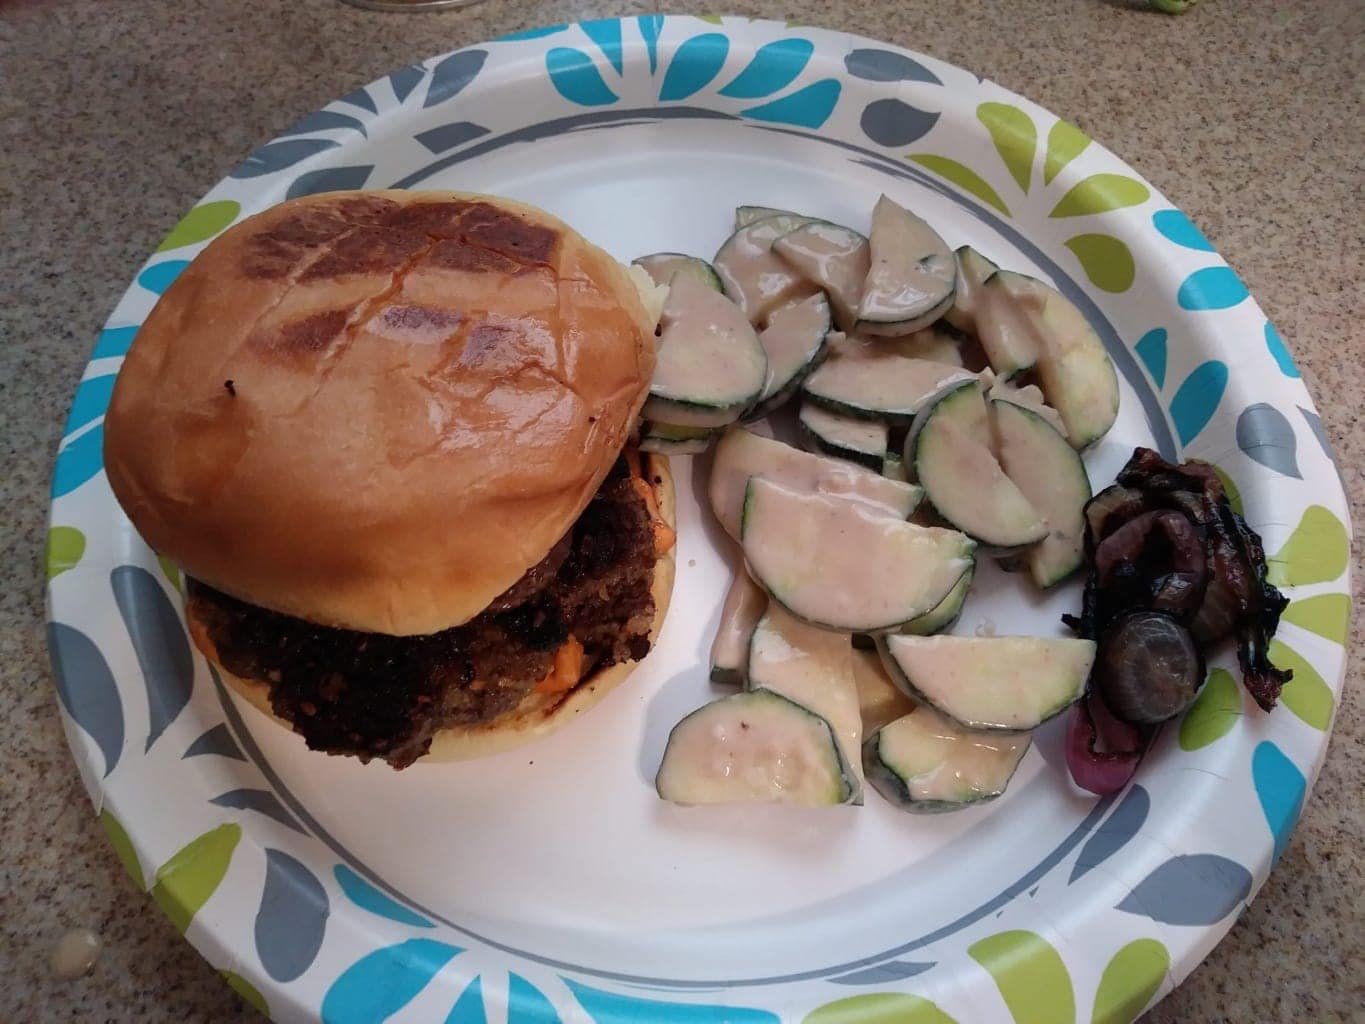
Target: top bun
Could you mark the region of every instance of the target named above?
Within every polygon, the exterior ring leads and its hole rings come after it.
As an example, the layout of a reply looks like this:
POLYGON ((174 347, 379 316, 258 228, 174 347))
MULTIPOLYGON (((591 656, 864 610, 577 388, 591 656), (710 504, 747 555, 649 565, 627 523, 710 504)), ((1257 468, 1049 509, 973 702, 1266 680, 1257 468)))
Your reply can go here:
POLYGON ((105 424, 105 465, 113 492, 146 542, 197 579, 247 602, 324 625, 399 635, 430 633, 469 621, 545 556, 582 512, 614 462, 646 397, 654 364, 654 320, 626 268, 560 221, 532 207, 493 197, 443 192, 378 191, 324 194, 287 202, 239 223, 208 246, 169 288, 141 328, 118 376, 105 424))

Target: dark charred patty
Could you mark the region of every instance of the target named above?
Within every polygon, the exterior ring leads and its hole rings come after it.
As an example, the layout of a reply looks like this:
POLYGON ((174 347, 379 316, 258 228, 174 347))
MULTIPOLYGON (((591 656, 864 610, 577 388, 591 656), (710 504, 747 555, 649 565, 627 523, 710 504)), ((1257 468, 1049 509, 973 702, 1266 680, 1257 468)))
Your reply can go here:
POLYGON ((241 678, 268 683, 272 709, 306 739, 309 747, 331 753, 384 758, 397 769, 407 766, 429 749, 433 733, 444 727, 486 724, 515 708, 551 670, 555 652, 571 635, 583 645, 585 673, 646 655, 654 610, 651 588, 656 559, 649 511, 620 460, 565 539, 481 615, 467 624, 430 635, 405 637, 324 627, 240 601, 191 579, 187 590, 191 614, 203 625, 224 667, 241 678))

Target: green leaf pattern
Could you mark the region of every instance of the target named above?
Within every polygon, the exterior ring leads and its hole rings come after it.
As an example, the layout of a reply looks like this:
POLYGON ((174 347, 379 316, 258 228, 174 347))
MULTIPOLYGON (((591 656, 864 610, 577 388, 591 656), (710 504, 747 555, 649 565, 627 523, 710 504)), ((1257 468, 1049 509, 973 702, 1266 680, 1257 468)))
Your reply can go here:
POLYGON ((1111 958, 1102 975, 1096 995, 1091 1019, 1093 1024, 1132 1024, 1152 999, 1169 971, 1170 961, 1168 952, 1163 944, 1154 939, 1144 938, 1128 943, 1111 958))
POLYGON ((158 869, 151 895, 157 904, 183 935, 194 916, 207 901, 223 880, 242 832, 240 824, 226 823, 204 833, 186 845, 158 869))
POLYGON ((1053 946, 1036 933, 1024 930, 1002 932, 980 940, 969 947, 968 954, 991 974, 1016 1024, 1067 1024, 1075 1020, 1075 999, 1069 972, 1061 957, 1053 946))
POLYGON ((949 158, 932 154, 915 154, 908 157, 909 160, 922 166, 985 202, 1006 216, 1011 216, 1010 211, 1003 200, 990 184, 974 171, 959 162, 949 158))
POLYGON ((1031 118, 1017 107, 1008 104, 989 102, 977 106, 977 117, 989 132, 996 149, 1021 191, 1027 193, 1030 189, 1032 166, 1037 145, 1037 130, 1031 118))

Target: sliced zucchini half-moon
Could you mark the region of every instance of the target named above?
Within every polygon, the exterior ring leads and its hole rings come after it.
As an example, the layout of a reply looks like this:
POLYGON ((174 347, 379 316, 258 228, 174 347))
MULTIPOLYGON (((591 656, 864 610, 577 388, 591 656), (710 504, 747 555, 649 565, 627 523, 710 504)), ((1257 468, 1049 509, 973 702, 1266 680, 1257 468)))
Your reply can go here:
POLYGON ((975 376, 960 367, 904 353, 915 348, 905 339, 888 340, 850 337, 831 345, 824 362, 802 383, 803 394, 811 401, 834 412, 856 417, 883 420, 902 427, 908 426, 918 410, 950 382, 975 376))
POLYGON ((819 291, 772 251, 773 241, 808 222, 812 219, 796 214, 781 213, 754 221, 736 230, 721 246, 712 262, 726 295, 740 308, 752 324, 762 325, 773 310, 792 301, 819 291))
POLYGON ((803 493, 756 476, 748 483, 741 526, 741 546, 753 577, 775 601, 806 622, 836 631, 873 633, 893 630, 938 606, 973 563, 974 543, 958 531, 914 524, 886 516, 836 496, 803 493))
POLYGON ((716 291, 722 291, 720 280, 709 263, 699 258, 679 253, 664 252, 641 256, 631 262, 642 268, 656 285, 668 286, 676 275, 681 274, 694 277, 700 283, 716 291))
POLYGON ((906 443, 905 458, 934 508, 945 521, 997 552, 1007 553, 1045 538, 1048 524, 1001 467, 992 451, 986 404, 979 379, 949 386, 917 418, 906 443))
POLYGON ((735 420, 761 394, 767 370, 766 356, 752 327, 734 302, 690 276, 678 275, 673 278, 663 313, 656 364, 645 414, 647 418, 684 426, 717 426, 735 420))
POLYGON ((806 401, 799 410, 798 419, 808 446, 815 451, 838 458, 846 459, 874 470, 881 470, 887 457, 889 430, 885 422, 847 417, 806 401))
POLYGON ((825 296, 818 293, 776 309, 769 315, 767 325, 758 335, 767 358, 767 370, 763 389, 756 403, 745 415, 746 420, 763 418, 784 404, 796 391, 807 375, 818 365, 824 354, 831 323, 830 306, 825 296))
POLYGON ((873 210, 869 241, 871 262, 858 304, 856 329, 869 334, 896 336, 908 334, 932 324, 951 308, 956 287, 957 265, 952 251, 932 227, 882 194, 873 210))
POLYGON ((671 731, 656 779, 656 790, 662 799, 683 805, 705 805, 762 802, 807 806, 829 806, 852 802, 860 790, 856 775, 846 761, 831 728, 822 717, 767 689, 734 693, 708 703, 681 720, 671 731))
POLYGON ((1028 735, 984 734, 963 730, 923 706, 873 731, 863 745, 863 762, 868 782, 892 804, 913 813, 938 813, 958 810, 995 799, 1004 792, 1032 741, 1028 735))
POLYGON ((923 493, 918 487, 886 477, 845 461, 811 453, 738 426, 727 431, 717 444, 708 485, 708 494, 713 512, 723 529, 736 541, 740 541, 742 512, 746 488, 751 477, 760 476, 799 491, 829 494, 846 501, 860 504, 879 515, 905 521, 919 503, 923 493))
POLYGON ((870 246, 867 238, 852 229, 825 221, 813 221, 778 238, 772 245, 772 251, 809 282, 821 288, 829 298, 840 330, 851 330, 857 318, 857 311, 863 285, 871 266, 870 246))
POLYGON ((894 634, 876 638, 879 652, 891 678, 908 695, 969 730, 1031 731, 1081 698, 1097 651, 1093 640, 1012 636, 1008 637, 918 636, 894 634))
POLYGON ((1026 551, 1025 557, 1033 583, 1045 590, 1072 574, 1083 562, 1084 508, 1092 495, 1091 484, 1079 454, 1043 416, 1027 407, 997 398, 989 403, 992 430, 1002 469, 1048 524, 1045 536, 1026 551))

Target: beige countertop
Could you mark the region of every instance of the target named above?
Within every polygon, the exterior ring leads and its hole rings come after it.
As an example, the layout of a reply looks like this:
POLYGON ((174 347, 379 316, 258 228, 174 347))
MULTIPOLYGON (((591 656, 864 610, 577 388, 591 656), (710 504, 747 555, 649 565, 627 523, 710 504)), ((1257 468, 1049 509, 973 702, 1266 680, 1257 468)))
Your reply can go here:
MULTIPOLYGON (((97 331, 137 267, 184 210, 256 145, 333 97, 413 60, 528 26, 592 16, 649 12, 651 5, 492 0, 465 11, 420 15, 369 14, 330 0, 118 0, 13 0, 0 6, 0 543, 6 582, 0 600, 0 1021, 230 1021, 255 1017, 123 874, 90 809, 62 735, 44 641, 41 561, 52 461, 66 411, 97 331), (94 970, 76 982, 55 981, 47 960, 58 938, 73 926, 91 928, 105 944, 94 970)), ((1200 225, 1288 339, 1337 451, 1357 524, 1365 523, 1365 306, 1362 302, 1365 16, 1360 0, 1207 0, 1181 19, 1145 13, 1136 0, 900 0, 875 4, 803 0, 783 8, 737 0, 733 13, 793 18, 911 46, 989 77, 1075 122, 1132 164, 1200 225)), ((1252 906, 1201 967, 1148 1017, 1156 1022, 1360 1021, 1364 961, 1365 758, 1361 650, 1355 648, 1325 767, 1287 852, 1252 906)), ((1365 575, 1358 546, 1354 563, 1357 597, 1365 575)))

